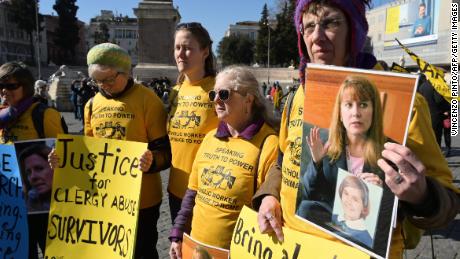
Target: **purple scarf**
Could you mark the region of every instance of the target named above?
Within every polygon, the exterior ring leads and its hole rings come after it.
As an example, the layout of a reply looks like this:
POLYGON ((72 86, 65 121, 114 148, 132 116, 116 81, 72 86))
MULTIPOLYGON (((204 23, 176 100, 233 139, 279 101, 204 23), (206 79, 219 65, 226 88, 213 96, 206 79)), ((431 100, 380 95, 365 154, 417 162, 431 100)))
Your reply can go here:
POLYGON ((8 106, 0 110, 0 129, 4 129, 11 124, 25 112, 35 101, 36 100, 32 97, 28 97, 20 101, 19 103, 16 107, 10 106, 8 106))

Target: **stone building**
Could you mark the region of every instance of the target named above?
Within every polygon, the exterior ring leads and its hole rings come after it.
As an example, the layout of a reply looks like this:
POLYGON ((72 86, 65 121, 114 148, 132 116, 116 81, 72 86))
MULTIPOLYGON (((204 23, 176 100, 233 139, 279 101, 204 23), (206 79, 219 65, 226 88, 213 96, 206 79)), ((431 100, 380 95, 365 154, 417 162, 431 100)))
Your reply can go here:
POLYGON ((257 21, 243 21, 241 22, 236 22, 236 24, 232 24, 230 25, 225 33, 225 37, 229 37, 231 35, 242 36, 246 36, 250 39, 255 41, 257 39, 258 35, 258 30, 260 29, 259 24, 257 21))
POLYGON ((114 15, 113 11, 107 10, 101 10, 101 15, 92 18, 88 26, 87 35, 87 41, 88 49, 99 43, 100 39, 98 33, 108 33, 108 41, 117 44, 128 51, 132 59, 133 66, 138 63, 138 23, 137 18, 133 18, 116 14, 114 15), (106 32, 104 31, 106 27, 106 32))

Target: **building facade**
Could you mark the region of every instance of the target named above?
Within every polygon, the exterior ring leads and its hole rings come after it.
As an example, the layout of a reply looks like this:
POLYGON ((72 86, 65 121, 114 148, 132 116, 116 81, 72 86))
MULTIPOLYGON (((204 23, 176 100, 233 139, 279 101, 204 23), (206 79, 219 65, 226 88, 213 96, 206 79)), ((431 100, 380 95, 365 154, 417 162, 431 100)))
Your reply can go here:
MULTIPOLYGON (((0 3, 0 64, 10 61, 29 61, 34 59, 33 54, 31 48, 31 43, 33 44, 36 38, 32 36, 32 40, 26 31, 19 29, 13 19, 11 11, 10 11, 7 3, 0 3)), ((36 51, 35 45, 33 50, 36 51)))
POLYGON ((387 3, 383 3, 367 12, 367 17, 369 24, 369 31, 368 35, 371 39, 374 54, 378 60, 386 61, 389 66, 394 62, 399 64, 403 61, 406 67, 412 68, 416 70, 417 65, 396 42, 395 38, 400 41, 413 52, 430 63, 434 65, 446 68, 450 67, 450 10, 451 0, 400 0, 398 1, 387 1, 387 3), (423 31, 423 33, 418 33, 418 31, 423 31))
POLYGON ((246 36, 250 39, 255 41, 257 39, 259 28, 260 30, 259 23, 255 21, 243 21, 241 22, 237 22, 236 24, 232 24, 230 25, 225 33, 225 37, 229 37, 231 35, 242 36, 246 36))
POLYGON ((101 10, 101 15, 91 19, 87 29, 87 43, 88 49, 97 44, 102 43, 100 38, 105 38, 105 36, 100 36, 106 33, 108 34, 108 41, 117 44, 126 50, 127 50, 132 59, 132 64, 135 65, 138 63, 138 23, 137 18, 132 18, 120 15, 114 15, 113 11, 105 10, 101 10))

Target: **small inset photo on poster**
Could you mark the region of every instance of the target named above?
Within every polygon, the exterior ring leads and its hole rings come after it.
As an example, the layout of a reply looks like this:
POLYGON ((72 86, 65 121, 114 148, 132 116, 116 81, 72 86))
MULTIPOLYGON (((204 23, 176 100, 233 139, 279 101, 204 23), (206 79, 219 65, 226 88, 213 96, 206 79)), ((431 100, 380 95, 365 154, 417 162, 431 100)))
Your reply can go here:
POLYGON ((185 233, 183 234, 182 249, 182 258, 201 259, 229 259, 229 250, 223 249, 218 247, 210 246, 195 240, 191 237, 185 233))
POLYGON ((52 189, 53 177, 54 173, 48 162, 48 155, 55 145, 55 141, 54 137, 49 139, 39 139, 27 141, 19 141, 14 143, 15 148, 18 161, 21 178, 23 182, 23 188, 28 214, 48 213, 50 208, 50 201, 52 189))
POLYGON ((368 247, 373 247, 375 237, 377 222, 383 190, 381 186, 369 183, 354 175, 342 169, 338 169, 337 184, 335 191, 335 196, 331 222, 331 226, 337 230, 337 234, 344 236, 342 237, 350 238, 368 247))
POLYGON ((396 224, 397 199, 385 183, 385 174, 376 163, 381 158, 385 143, 392 142, 405 145, 418 79, 417 75, 308 64, 303 116, 303 132, 299 183, 296 204, 296 216, 317 228, 376 258, 388 258, 393 228, 396 224))

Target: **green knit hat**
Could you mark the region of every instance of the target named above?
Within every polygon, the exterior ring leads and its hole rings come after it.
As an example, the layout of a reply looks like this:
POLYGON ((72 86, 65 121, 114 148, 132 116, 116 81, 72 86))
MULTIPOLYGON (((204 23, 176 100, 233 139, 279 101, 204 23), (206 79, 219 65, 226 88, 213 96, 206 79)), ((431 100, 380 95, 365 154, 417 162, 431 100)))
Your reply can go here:
POLYGON ((129 55, 126 50, 115 44, 109 43, 103 43, 95 46, 90 49, 87 55, 87 65, 95 64, 104 65, 122 70, 121 72, 129 73, 131 69, 131 59, 129 55))

